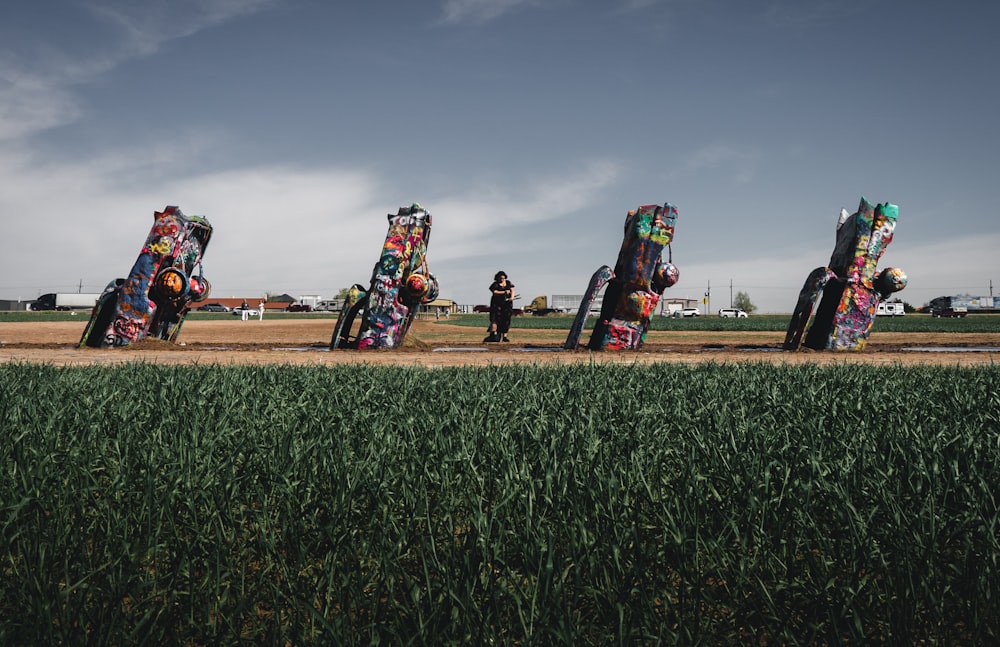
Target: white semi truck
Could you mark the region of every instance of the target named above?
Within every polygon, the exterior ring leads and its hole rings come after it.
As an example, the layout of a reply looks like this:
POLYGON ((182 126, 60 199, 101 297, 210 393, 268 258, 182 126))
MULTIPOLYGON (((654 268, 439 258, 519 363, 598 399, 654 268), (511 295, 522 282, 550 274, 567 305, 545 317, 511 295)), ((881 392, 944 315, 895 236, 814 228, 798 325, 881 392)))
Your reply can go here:
POLYGON ((40 296, 31 304, 30 308, 35 311, 52 310, 59 310, 63 311, 74 310, 90 310, 95 306, 96 302, 101 295, 100 293, 47 293, 40 296))

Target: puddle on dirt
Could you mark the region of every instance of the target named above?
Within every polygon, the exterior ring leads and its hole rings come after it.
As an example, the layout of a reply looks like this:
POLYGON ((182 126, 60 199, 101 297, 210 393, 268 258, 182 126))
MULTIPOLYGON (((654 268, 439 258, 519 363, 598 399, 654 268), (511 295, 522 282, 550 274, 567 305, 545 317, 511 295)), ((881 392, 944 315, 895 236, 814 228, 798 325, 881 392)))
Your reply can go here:
POLYGON ((903 351, 920 352, 995 352, 1000 353, 1000 347, 945 347, 906 347, 902 349, 903 351))
POLYGON ((278 351, 308 351, 329 352, 331 348, 324 346, 312 346, 308 347, 279 347, 272 349, 278 351))
MULTIPOLYGON (((738 345, 734 348, 739 351, 760 352, 782 352, 783 349, 770 346, 738 345)), ((727 350, 727 346, 720 344, 706 344, 701 347, 701 351, 723 351, 727 350)))

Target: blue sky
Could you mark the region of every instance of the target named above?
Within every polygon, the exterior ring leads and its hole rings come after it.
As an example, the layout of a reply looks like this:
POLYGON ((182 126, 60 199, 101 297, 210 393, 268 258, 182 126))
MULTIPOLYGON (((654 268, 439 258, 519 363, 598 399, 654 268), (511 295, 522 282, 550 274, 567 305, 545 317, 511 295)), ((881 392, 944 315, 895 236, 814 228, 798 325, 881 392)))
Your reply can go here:
POLYGON ((666 296, 700 297, 711 284, 712 310, 729 305, 730 291, 746 291, 762 312, 790 312, 808 271, 829 261, 840 208, 853 211, 862 196, 901 207, 894 241, 879 264, 904 268, 911 284, 900 296, 917 306, 946 293, 999 294, 1000 86, 996 81, 998 4, 987 2, 934 3, 879 0, 455 0, 336 3, 319 0, 45 0, 5 4, 0 20, 0 298, 33 298, 46 291, 96 291, 131 268, 156 211, 170 204, 210 220, 216 229, 205 256, 205 273, 218 297, 276 293, 332 295, 355 282, 367 284, 386 232, 386 214, 418 201, 435 216, 427 260, 447 299, 482 304, 495 270, 505 269, 526 302, 538 294, 580 294, 597 266, 615 263, 626 210, 642 204, 672 202, 679 210, 672 253, 681 278, 666 296))

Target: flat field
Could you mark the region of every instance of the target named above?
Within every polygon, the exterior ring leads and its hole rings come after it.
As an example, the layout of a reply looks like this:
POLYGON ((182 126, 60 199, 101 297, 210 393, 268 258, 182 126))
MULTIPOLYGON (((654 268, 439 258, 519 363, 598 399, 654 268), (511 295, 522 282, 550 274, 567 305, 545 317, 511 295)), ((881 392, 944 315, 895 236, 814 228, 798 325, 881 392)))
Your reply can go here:
POLYGON ((278 315, 250 321, 201 314, 186 321, 178 345, 151 340, 120 349, 77 349, 86 315, 0 316, 0 426, 9 436, 0 446, 0 644, 767 644, 1000 644, 1000 517, 997 509, 1000 317, 948 322, 919 317, 879 322, 863 352, 780 351, 785 328, 780 316, 741 320, 657 320, 642 352, 561 351, 565 320, 517 320, 509 344, 482 344, 485 322, 473 316, 415 322, 404 348, 390 351, 328 351, 335 316, 278 315))
POLYGON ((799 364, 981 365, 998 363, 1000 353, 996 350, 972 350, 1000 348, 1000 330, 969 332, 879 332, 876 328, 863 352, 780 351, 784 331, 730 330, 650 330, 645 347, 639 352, 560 351, 567 332, 564 328, 513 328, 509 344, 483 344, 484 329, 454 321, 419 320, 414 322, 403 348, 387 351, 327 351, 336 317, 275 316, 244 322, 234 317, 188 318, 175 345, 151 339, 123 349, 76 349, 87 318, 83 315, 60 321, 36 320, 0 321, 0 362, 23 362, 68 365, 113 364, 135 362, 174 364, 362 364, 444 366, 515 364, 636 363, 761 362, 799 364))

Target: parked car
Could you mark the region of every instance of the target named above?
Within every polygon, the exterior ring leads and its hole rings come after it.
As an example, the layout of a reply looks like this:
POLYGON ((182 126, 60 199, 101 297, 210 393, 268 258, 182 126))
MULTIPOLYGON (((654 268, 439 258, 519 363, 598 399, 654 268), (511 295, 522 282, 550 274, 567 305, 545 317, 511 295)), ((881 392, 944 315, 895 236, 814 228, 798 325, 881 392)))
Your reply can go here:
MULTIPOLYGON (((255 316, 259 314, 258 308, 248 306, 245 310, 249 316, 255 316)), ((240 307, 235 308, 231 311, 233 315, 240 316, 244 313, 244 309, 241 305, 240 307)))
POLYGON ((699 308, 692 307, 679 309, 674 313, 674 317, 677 318, 696 317, 700 316, 699 308))
POLYGON ((942 317, 947 318, 965 318, 968 314, 968 309, 965 307, 954 307, 952 308, 936 308, 931 311, 932 316, 940 318, 942 317))
POLYGON ((291 304, 285 309, 289 312, 311 312, 313 309, 311 305, 307 304, 302 304, 294 303, 296 304, 291 304))
POLYGON ((720 309, 718 313, 720 317, 725 318, 748 318, 748 313, 741 309, 735 308, 724 308, 720 309))
POLYGON ((229 312, 230 308, 222 304, 218 303, 210 303, 199 307, 198 311, 219 312, 229 312))

